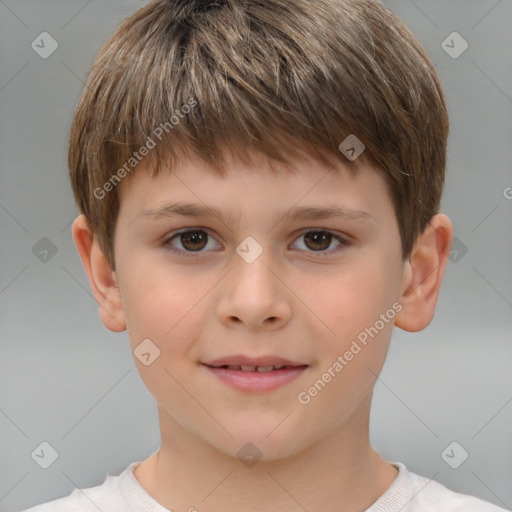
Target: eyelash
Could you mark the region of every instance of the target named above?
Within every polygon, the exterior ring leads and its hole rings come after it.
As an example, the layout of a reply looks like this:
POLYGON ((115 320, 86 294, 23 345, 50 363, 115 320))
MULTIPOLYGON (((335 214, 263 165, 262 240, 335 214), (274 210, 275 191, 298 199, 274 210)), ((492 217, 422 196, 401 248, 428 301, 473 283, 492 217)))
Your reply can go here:
MULTIPOLYGON (((336 248, 332 250, 314 251, 304 251, 319 255, 319 257, 324 257, 339 253, 342 250, 346 247, 351 245, 351 242, 347 239, 329 230, 320 228, 318 229, 310 229, 300 233, 296 240, 310 233, 328 233, 336 240, 340 242, 340 245, 336 248)), ((172 246, 171 243, 175 238, 187 233, 202 232, 206 233, 208 237, 213 238, 207 231, 201 228, 190 228, 172 233, 164 242, 163 245, 169 251, 183 257, 194 257, 206 251, 190 251, 177 249, 172 246)))

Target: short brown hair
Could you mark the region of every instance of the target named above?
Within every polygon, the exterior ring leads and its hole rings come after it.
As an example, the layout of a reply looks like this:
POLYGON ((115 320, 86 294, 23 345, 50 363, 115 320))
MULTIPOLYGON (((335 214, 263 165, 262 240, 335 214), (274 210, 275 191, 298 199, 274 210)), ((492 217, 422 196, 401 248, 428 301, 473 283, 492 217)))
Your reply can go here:
POLYGON ((359 162, 370 162, 384 177, 390 189, 400 231, 403 258, 409 258, 416 239, 439 208, 445 173, 448 118, 440 81, 425 50, 403 23, 377 0, 154 0, 124 21, 96 57, 71 125, 68 159, 72 186, 80 211, 84 213, 110 263, 114 267, 113 240, 119 207, 118 181, 134 173, 143 153, 157 173, 163 158, 172 170, 189 150, 195 153, 218 175, 223 175, 223 151, 227 149, 244 160, 255 149, 284 164, 304 153, 332 166, 342 161, 354 171, 359 162), (367 149, 354 163, 348 160, 337 147, 349 135, 354 133, 367 149))

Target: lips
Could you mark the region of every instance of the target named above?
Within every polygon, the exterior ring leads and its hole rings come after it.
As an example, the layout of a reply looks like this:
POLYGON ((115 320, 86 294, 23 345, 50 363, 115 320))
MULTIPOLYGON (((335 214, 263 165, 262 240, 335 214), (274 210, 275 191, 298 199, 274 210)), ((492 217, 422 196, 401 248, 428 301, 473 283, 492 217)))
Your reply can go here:
POLYGON ((207 369, 224 383, 240 391, 256 393, 266 392, 274 390, 294 380, 304 372, 309 365, 276 356, 267 356, 251 358, 243 355, 230 356, 202 363, 207 369))
POLYGON ((231 370, 241 371, 248 372, 252 372, 256 371, 262 373, 272 371, 279 370, 283 368, 292 368, 288 365, 272 365, 262 366, 240 365, 223 365, 219 366, 211 366, 217 368, 227 368, 231 370))
POLYGON ((243 355, 233 355, 205 362, 206 366, 219 367, 238 367, 245 371, 248 371, 241 367, 252 368, 278 367, 291 366, 289 367, 306 366, 308 365, 306 363, 294 361, 277 356, 270 355, 257 357, 250 357, 243 355))

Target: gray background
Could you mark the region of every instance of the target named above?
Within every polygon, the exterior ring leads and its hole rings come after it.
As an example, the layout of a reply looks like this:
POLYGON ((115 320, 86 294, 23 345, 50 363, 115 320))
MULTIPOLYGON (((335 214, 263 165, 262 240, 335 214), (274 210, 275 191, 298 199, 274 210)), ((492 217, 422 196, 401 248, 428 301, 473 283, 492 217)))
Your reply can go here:
MULTIPOLYGON (((71 117, 92 60, 115 26, 144 2, 132 0, 8 0, 0 3, 0 340, 0 511, 15 511, 68 494, 75 488, 102 484, 107 474, 117 474, 134 460, 143 460, 160 446, 156 405, 137 374, 126 333, 114 334, 103 328, 69 231, 76 212, 67 177, 66 139, 71 117), (57 450, 59 457, 46 471, 33 461, 30 454, 45 440, 57 450), (41 32, 48 31, 60 46, 45 60, 30 47, 41 32)), ((451 118, 447 182, 441 210, 453 221, 458 254, 451 254, 434 322, 422 332, 411 334, 396 328, 388 359, 376 387, 371 426, 373 446, 387 459, 403 461, 411 471, 432 477, 457 491, 475 495, 509 509, 512 505, 512 346, 511 342, 512 273, 512 181, 512 0, 389 0, 385 3, 398 14, 425 45, 440 75, 445 90, 451 118), (455 440, 470 456, 457 470, 450 467, 440 455, 455 440), (469 48, 455 60, 440 45, 455 30, 469 43, 469 48)), ((458 445, 450 455, 456 462, 463 450, 458 445)))

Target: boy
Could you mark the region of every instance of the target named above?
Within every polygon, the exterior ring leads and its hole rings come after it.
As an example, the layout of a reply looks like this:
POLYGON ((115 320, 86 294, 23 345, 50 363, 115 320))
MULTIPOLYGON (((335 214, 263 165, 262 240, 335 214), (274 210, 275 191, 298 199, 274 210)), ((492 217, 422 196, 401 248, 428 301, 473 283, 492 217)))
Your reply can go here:
POLYGON ((369 442, 369 416, 374 385, 385 360, 394 325, 411 332, 423 330, 432 320, 452 238, 451 220, 438 212, 444 177, 448 121, 440 82, 424 50, 404 25, 378 2, 370 0, 275 0, 247 2, 240 0, 155 0, 122 23, 96 60, 76 112, 70 134, 69 161, 72 185, 81 213, 73 225, 73 236, 107 329, 128 332, 136 366, 158 404, 161 448, 143 462, 134 462, 118 477, 109 476, 104 484, 34 508, 31 512, 98 511, 300 511, 503 511, 477 498, 454 493, 436 482, 409 472, 403 464, 381 459, 369 442))

